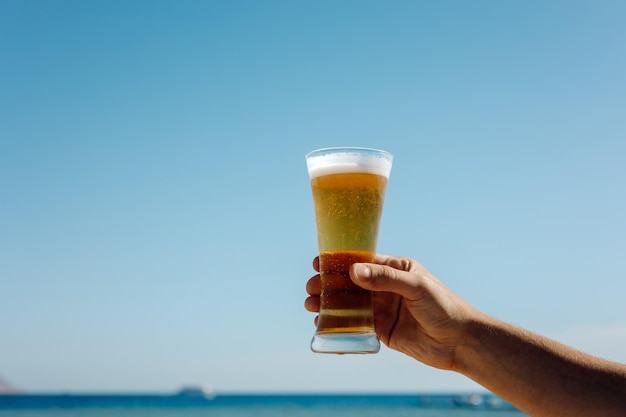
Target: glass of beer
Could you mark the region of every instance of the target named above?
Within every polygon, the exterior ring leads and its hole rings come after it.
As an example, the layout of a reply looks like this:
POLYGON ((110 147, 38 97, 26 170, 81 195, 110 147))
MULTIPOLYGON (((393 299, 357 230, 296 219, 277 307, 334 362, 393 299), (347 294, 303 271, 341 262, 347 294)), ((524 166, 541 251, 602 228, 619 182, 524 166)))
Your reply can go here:
POLYGON ((373 262, 375 256, 379 226, 387 183, 391 169, 393 157, 386 151, 363 148, 328 148, 312 151, 305 156, 313 194, 319 251, 321 283, 321 302, 317 328, 311 343, 311 350, 320 353, 377 353, 381 347, 375 332, 373 315, 372 293, 359 287, 350 280, 349 271, 351 264, 359 262, 373 262))

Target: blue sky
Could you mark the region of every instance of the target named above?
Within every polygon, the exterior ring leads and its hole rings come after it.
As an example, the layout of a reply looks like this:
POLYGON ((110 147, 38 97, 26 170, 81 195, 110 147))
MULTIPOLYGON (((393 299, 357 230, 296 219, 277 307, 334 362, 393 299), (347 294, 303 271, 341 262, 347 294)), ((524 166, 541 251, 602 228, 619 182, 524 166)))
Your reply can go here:
POLYGON ((172 391, 189 384, 210 384, 218 391, 446 391, 478 388, 464 377, 426 367, 385 348, 379 355, 353 357, 317 355, 309 352, 313 315, 303 310, 304 284, 313 273, 310 263, 317 250, 312 203, 304 159, 305 153, 318 147, 352 145, 383 148, 395 154, 379 238, 379 252, 414 257, 469 302, 489 314, 613 360, 626 362, 626 237, 626 31, 623 26, 626 5, 621 1, 391 1, 263 1, 0 1, 0 376, 23 390, 39 392, 98 391, 172 391))

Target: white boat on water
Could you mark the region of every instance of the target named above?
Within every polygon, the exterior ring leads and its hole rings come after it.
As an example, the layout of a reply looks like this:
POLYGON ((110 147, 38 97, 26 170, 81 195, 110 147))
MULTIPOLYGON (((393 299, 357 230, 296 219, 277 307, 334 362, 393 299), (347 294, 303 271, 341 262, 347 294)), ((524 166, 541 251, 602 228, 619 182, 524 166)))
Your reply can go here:
POLYGON ((216 397, 215 391, 211 385, 206 384, 199 386, 190 386, 181 388, 178 392, 178 396, 197 397, 203 397, 208 399, 212 399, 216 397))
POLYGON ((468 394, 470 395, 455 396, 454 401, 455 405, 459 406, 468 407, 478 407, 483 405, 484 399, 482 395, 478 394, 468 394))

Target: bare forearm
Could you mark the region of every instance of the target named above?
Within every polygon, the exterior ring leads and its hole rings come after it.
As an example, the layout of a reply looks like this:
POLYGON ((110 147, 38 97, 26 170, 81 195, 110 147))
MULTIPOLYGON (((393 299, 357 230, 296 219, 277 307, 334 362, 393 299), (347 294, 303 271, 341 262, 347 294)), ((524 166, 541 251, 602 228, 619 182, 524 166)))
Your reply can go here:
POLYGON ((626 365, 606 361, 583 353, 548 339, 504 323, 485 317, 481 317, 467 326, 466 336, 456 352, 455 370, 471 378, 534 417, 551 416, 626 416, 626 365))

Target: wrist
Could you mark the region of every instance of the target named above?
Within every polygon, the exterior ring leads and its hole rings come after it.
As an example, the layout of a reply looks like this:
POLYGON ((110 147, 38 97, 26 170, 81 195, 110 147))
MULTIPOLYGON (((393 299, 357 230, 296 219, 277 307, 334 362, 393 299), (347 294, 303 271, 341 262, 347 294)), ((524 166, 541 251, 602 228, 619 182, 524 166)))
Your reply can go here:
POLYGON ((459 373, 474 379, 474 375, 480 372, 480 367, 490 354, 485 345, 485 339, 487 335, 496 333, 501 331, 501 323, 494 319, 477 311, 475 311, 471 316, 467 318, 459 328, 459 335, 457 344, 454 353, 454 359, 452 365, 452 370, 459 373))

